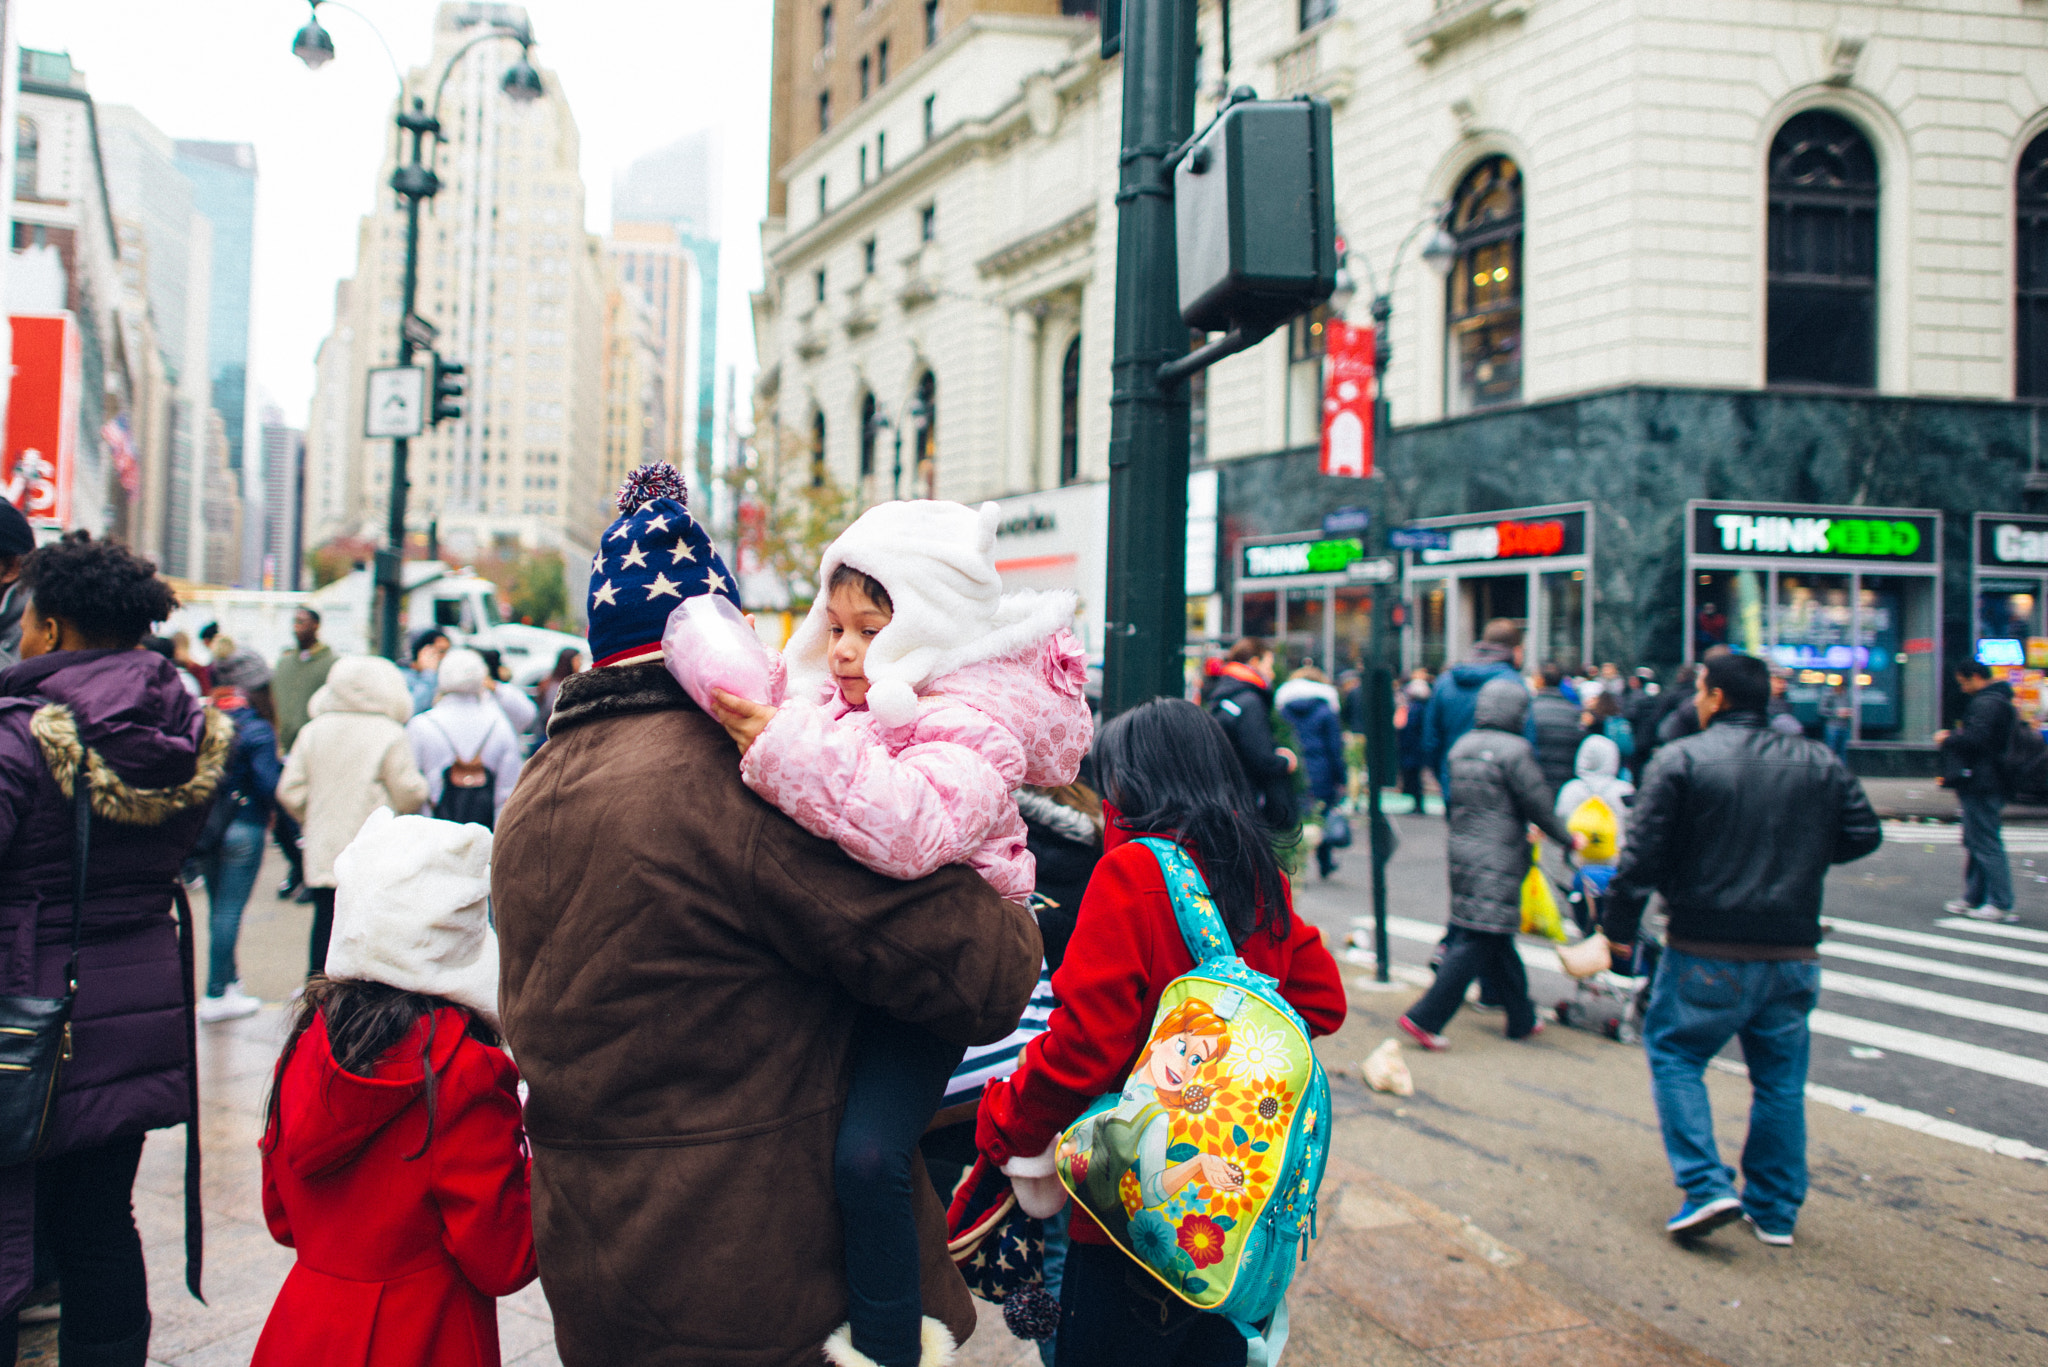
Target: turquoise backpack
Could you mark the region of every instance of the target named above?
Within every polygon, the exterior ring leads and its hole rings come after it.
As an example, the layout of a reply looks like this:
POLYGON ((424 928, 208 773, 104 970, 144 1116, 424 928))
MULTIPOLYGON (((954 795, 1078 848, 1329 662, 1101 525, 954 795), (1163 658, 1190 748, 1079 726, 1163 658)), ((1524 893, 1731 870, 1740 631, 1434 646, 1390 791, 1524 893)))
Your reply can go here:
POLYGON ((1181 848, 1165 839, 1143 838, 1161 866, 1182 934, 1197 965, 1164 989, 1146 1045, 1123 1091, 1103 1096, 1061 1135, 1055 1151, 1062 1184, 1125 1252, 1191 1307, 1228 1316, 1248 1340, 1248 1367, 1276 1367, 1287 1336, 1286 1292, 1315 1232, 1315 1205, 1327 1158, 1331 1120, 1328 1083, 1304 1022, 1280 994, 1278 983, 1240 960, 1199 871, 1181 848))

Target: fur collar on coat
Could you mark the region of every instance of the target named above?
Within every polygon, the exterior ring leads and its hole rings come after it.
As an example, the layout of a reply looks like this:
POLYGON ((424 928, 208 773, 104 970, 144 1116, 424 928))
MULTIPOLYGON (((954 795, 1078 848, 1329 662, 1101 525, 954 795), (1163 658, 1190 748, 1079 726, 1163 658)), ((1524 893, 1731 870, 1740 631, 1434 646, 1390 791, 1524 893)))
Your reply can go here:
POLYGON ((82 761, 90 778, 92 809, 98 817, 126 825, 157 826, 183 811, 206 805, 214 796, 222 778, 235 738, 235 724, 226 714, 211 706, 205 709, 205 730, 193 776, 183 783, 154 789, 130 785, 93 749, 82 744, 71 708, 54 703, 41 706, 31 717, 30 731, 59 789, 68 800, 73 795, 76 776, 82 761))
POLYGON ((696 705, 670 674, 664 662, 658 659, 647 662, 598 668, 571 675, 561 683, 548 724, 548 736, 553 737, 574 726, 621 715, 673 709, 696 710, 696 705))

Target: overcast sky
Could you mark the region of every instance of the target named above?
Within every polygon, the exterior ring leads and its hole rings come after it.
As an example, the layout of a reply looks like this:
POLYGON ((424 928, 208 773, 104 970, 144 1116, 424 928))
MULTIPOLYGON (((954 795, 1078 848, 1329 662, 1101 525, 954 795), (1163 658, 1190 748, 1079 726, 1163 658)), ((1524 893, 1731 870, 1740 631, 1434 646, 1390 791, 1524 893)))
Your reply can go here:
MULTIPOLYGON (((337 58, 315 74, 290 54, 291 40, 308 13, 303 0, 13 0, 23 46, 70 52, 96 102, 133 105, 171 137, 250 142, 257 148, 258 184, 251 359, 253 388, 280 403, 292 425, 304 425, 314 379, 313 356, 331 325, 334 281, 353 273, 358 218, 371 208, 396 85, 390 62, 362 18, 327 5, 321 19, 335 41, 337 58)), ((746 296, 759 280, 758 221, 763 210, 772 8, 767 0, 527 0, 540 66, 562 82, 579 129, 590 230, 608 227, 612 178, 638 156, 699 128, 717 126, 724 135, 724 228, 721 255, 721 367, 738 364, 743 396, 754 369, 746 296)), ((429 57, 435 0, 350 0, 383 34, 402 68, 422 64, 429 57)))

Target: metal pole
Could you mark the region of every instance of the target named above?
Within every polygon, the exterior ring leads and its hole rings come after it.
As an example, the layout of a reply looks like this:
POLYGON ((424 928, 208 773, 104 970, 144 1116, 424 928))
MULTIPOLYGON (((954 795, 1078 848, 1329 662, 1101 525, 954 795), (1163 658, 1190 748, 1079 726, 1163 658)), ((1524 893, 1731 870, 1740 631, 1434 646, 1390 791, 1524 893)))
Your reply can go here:
POLYGON ((1161 164, 1193 132, 1196 0, 1126 0, 1123 10, 1123 113, 1111 406, 1109 543, 1103 711, 1105 718, 1159 696, 1180 696, 1185 619, 1186 486, 1189 461, 1189 396, 1184 377, 1162 384, 1159 369, 1187 352, 1187 328, 1179 316, 1173 195, 1161 164))
MULTIPOLYGON (((407 202, 407 226, 397 358, 400 367, 412 365, 415 350, 409 326, 415 310, 418 272, 419 213, 421 201, 439 191, 438 178, 422 163, 423 142, 429 133, 438 133, 438 121, 424 112, 422 102, 417 98, 396 117, 399 128, 412 136, 412 161, 395 169, 391 184, 407 202)), ((397 663, 401 661, 401 619, 408 483, 409 439, 393 439, 386 550, 378 557, 378 580, 381 591, 381 654, 397 663)), ((434 397, 428 394, 426 401, 430 407, 434 397)))
MULTIPOLYGON (((1368 671, 1366 680, 1368 729, 1366 758, 1376 981, 1390 982, 1390 965, 1386 865, 1393 852, 1393 832, 1383 810, 1383 791, 1390 777, 1396 742, 1393 725, 1393 669, 1389 651, 1392 628, 1392 604, 1404 587, 1399 578, 1375 588, 1368 671)), ((1374 471, 1374 515, 1368 533, 1369 555, 1387 555, 1391 502, 1384 465, 1390 420, 1383 379, 1392 354, 1388 330, 1391 313, 1390 296, 1376 295, 1372 305, 1375 334, 1374 471)))

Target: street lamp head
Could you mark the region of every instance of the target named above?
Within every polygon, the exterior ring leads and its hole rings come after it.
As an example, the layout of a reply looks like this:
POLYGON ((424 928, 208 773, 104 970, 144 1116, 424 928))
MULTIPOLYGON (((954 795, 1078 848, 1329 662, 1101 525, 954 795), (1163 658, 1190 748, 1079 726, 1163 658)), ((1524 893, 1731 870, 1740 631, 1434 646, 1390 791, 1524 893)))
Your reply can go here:
POLYGON ((1434 227, 1421 250, 1422 259, 1440 278, 1447 276, 1455 263, 1459 253, 1458 242, 1439 221, 1434 227))
POLYGON ((1341 318, 1346 315, 1357 294, 1357 283, 1346 265, 1340 265, 1335 276, 1335 282, 1327 303, 1332 315, 1341 318))
POLYGON ((336 55, 331 37, 320 23, 315 8, 307 23, 296 33, 291 51, 311 70, 317 71, 336 55))
POLYGON ((521 105, 531 104, 545 94, 541 76, 530 62, 527 54, 523 48, 521 57, 505 74, 500 85, 505 95, 521 105))

